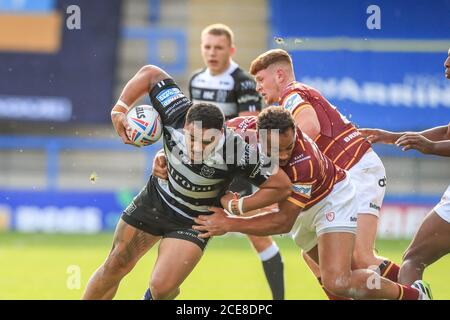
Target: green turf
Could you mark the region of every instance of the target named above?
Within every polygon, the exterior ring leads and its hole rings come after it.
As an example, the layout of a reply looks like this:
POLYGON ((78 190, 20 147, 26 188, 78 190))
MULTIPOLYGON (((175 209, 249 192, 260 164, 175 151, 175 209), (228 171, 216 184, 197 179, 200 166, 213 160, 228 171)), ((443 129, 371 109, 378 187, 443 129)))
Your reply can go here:
MULTIPOLYGON (((0 233, 0 299, 79 299, 90 276, 102 262, 108 253, 111 245, 112 234, 86 235, 59 235, 0 233), (70 265, 80 266, 81 274, 81 289, 68 289, 67 283, 71 276, 67 272, 70 265)), ((270 299, 271 297, 259 259, 246 239, 242 237, 231 236, 224 238, 215 238, 210 244, 202 260, 182 286, 179 299, 270 299)), ((285 263, 286 299, 326 299, 324 295, 310 272, 300 257, 298 249, 288 237, 276 237, 285 263)), ((131 273, 122 281, 116 299, 140 299, 147 285, 155 258, 156 249, 153 249, 145 256, 131 273)), ((450 299, 450 255, 448 255, 427 270, 425 278, 431 285, 435 299, 450 299)), ((379 253, 399 261, 408 241, 379 241, 377 245, 379 253)))

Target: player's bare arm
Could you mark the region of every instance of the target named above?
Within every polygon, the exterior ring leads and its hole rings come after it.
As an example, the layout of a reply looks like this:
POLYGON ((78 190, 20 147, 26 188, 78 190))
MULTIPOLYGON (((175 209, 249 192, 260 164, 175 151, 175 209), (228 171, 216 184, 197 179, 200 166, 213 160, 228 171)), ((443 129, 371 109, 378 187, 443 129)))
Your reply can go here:
POLYGON ((429 140, 433 141, 450 140, 450 123, 449 126, 441 126, 430 129, 420 132, 415 133, 413 132, 393 132, 380 129, 371 128, 367 128, 359 129, 360 133, 365 137, 372 143, 397 144, 398 140, 403 136, 407 134, 419 134, 429 140))
POLYGON ((276 168, 275 173, 270 176, 269 179, 259 186, 259 190, 249 196, 241 198, 242 204, 238 205, 238 201, 231 193, 227 194, 221 198, 221 203, 224 208, 231 208, 233 201, 238 207, 239 214, 241 214, 268 206, 286 199, 291 195, 291 183, 289 178, 283 170, 276 168))
POLYGON ((434 141, 428 139, 424 136, 418 133, 407 133, 401 137, 397 140, 396 145, 402 148, 403 152, 412 149, 413 149, 425 154, 431 154, 450 157, 450 140, 434 141))
POLYGON ((359 129, 359 131, 363 137, 365 137, 369 142, 374 143, 393 144, 404 134, 406 133, 402 132, 392 132, 380 129, 368 128, 361 128, 363 129, 359 129))
POLYGON ((309 104, 303 104, 300 108, 294 115, 294 119, 296 124, 300 129, 300 130, 314 140, 320 133, 321 127, 316 113, 313 107, 309 104))
POLYGON ((450 140, 450 123, 446 126, 440 126, 429 129, 417 133, 432 141, 435 141, 450 140))
POLYGON ((111 114, 112 123, 116 131, 124 143, 134 145, 130 139, 128 134, 130 129, 126 119, 126 114, 129 108, 142 96, 150 91, 159 81, 170 78, 168 74, 158 67, 152 65, 148 65, 141 68, 132 79, 128 81, 122 92, 118 102, 113 108, 111 114))
POLYGON ((292 228, 298 216, 301 212, 300 207, 286 200, 279 203, 279 211, 275 212, 268 212, 249 217, 242 217, 227 215, 223 209, 214 207, 210 209, 215 213, 211 215, 202 215, 194 220, 198 225, 193 227, 194 229, 205 232, 198 236, 204 238, 206 237, 222 235, 228 232, 238 232, 258 236, 264 236, 288 233, 292 228))

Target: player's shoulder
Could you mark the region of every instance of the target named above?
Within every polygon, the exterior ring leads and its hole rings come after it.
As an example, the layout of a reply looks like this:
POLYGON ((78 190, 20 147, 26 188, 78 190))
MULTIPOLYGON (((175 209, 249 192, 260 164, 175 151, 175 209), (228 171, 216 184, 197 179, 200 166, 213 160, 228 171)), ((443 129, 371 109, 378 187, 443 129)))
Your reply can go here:
POLYGON ((206 73, 206 68, 204 68, 206 67, 195 70, 192 74, 190 78, 190 81, 189 82, 191 83, 197 78, 201 76, 206 73))
POLYGON ((235 85, 238 89, 243 90, 256 90, 256 83, 253 77, 246 71, 239 67, 237 67, 230 75, 232 76, 235 82, 235 85))

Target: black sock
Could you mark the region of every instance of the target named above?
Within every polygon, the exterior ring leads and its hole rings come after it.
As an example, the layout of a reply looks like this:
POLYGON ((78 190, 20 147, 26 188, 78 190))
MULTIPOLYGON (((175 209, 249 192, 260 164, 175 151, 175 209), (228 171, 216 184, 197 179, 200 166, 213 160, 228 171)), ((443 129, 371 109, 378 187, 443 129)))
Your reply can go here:
POLYGON ((150 289, 147 289, 143 297, 143 300, 153 300, 150 289))
POLYGON ((282 258, 278 251, 275 256, 267 260, 262 262, 265 274, 272 292, 273 300, 284 300, 284 267, 283 263, 282 258))

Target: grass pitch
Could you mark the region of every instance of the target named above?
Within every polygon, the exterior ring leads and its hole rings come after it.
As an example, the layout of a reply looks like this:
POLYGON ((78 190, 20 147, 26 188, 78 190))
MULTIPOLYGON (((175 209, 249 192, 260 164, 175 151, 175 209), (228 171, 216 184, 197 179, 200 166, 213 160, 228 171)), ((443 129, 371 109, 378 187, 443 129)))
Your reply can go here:
MULTIPOLYGON (((79 299, 91 275, 107 256, 111 246, 112 234, 108 233, 93 235, 59 235, 37 234, 0 233, 0 299, 79 299), (80 273, 79 289, 73 276, 78 269, 80 273)), ((271 294, 260 261, 246 237, 229 236, 214 238, 209 244, 204 256, 197 267, 183 284, 178 299, 271 299, 271 294)), ((285 266, 286 299, 326 299, 317 282, 300 257, 300 252, 288 236, 274 237, 281 250, 285 266)), ((123 280, 115 299, 140 299, 147 287, 157 251, 155 246, 138 264, 134 270, 123 280)), ((430 283, 435 299, 450 299, 450 254, 427 269, 424 279, 430 283)), ((377 243, 379 254, 391 258, 398 262, 409 241, 385 240, 377 243)))

